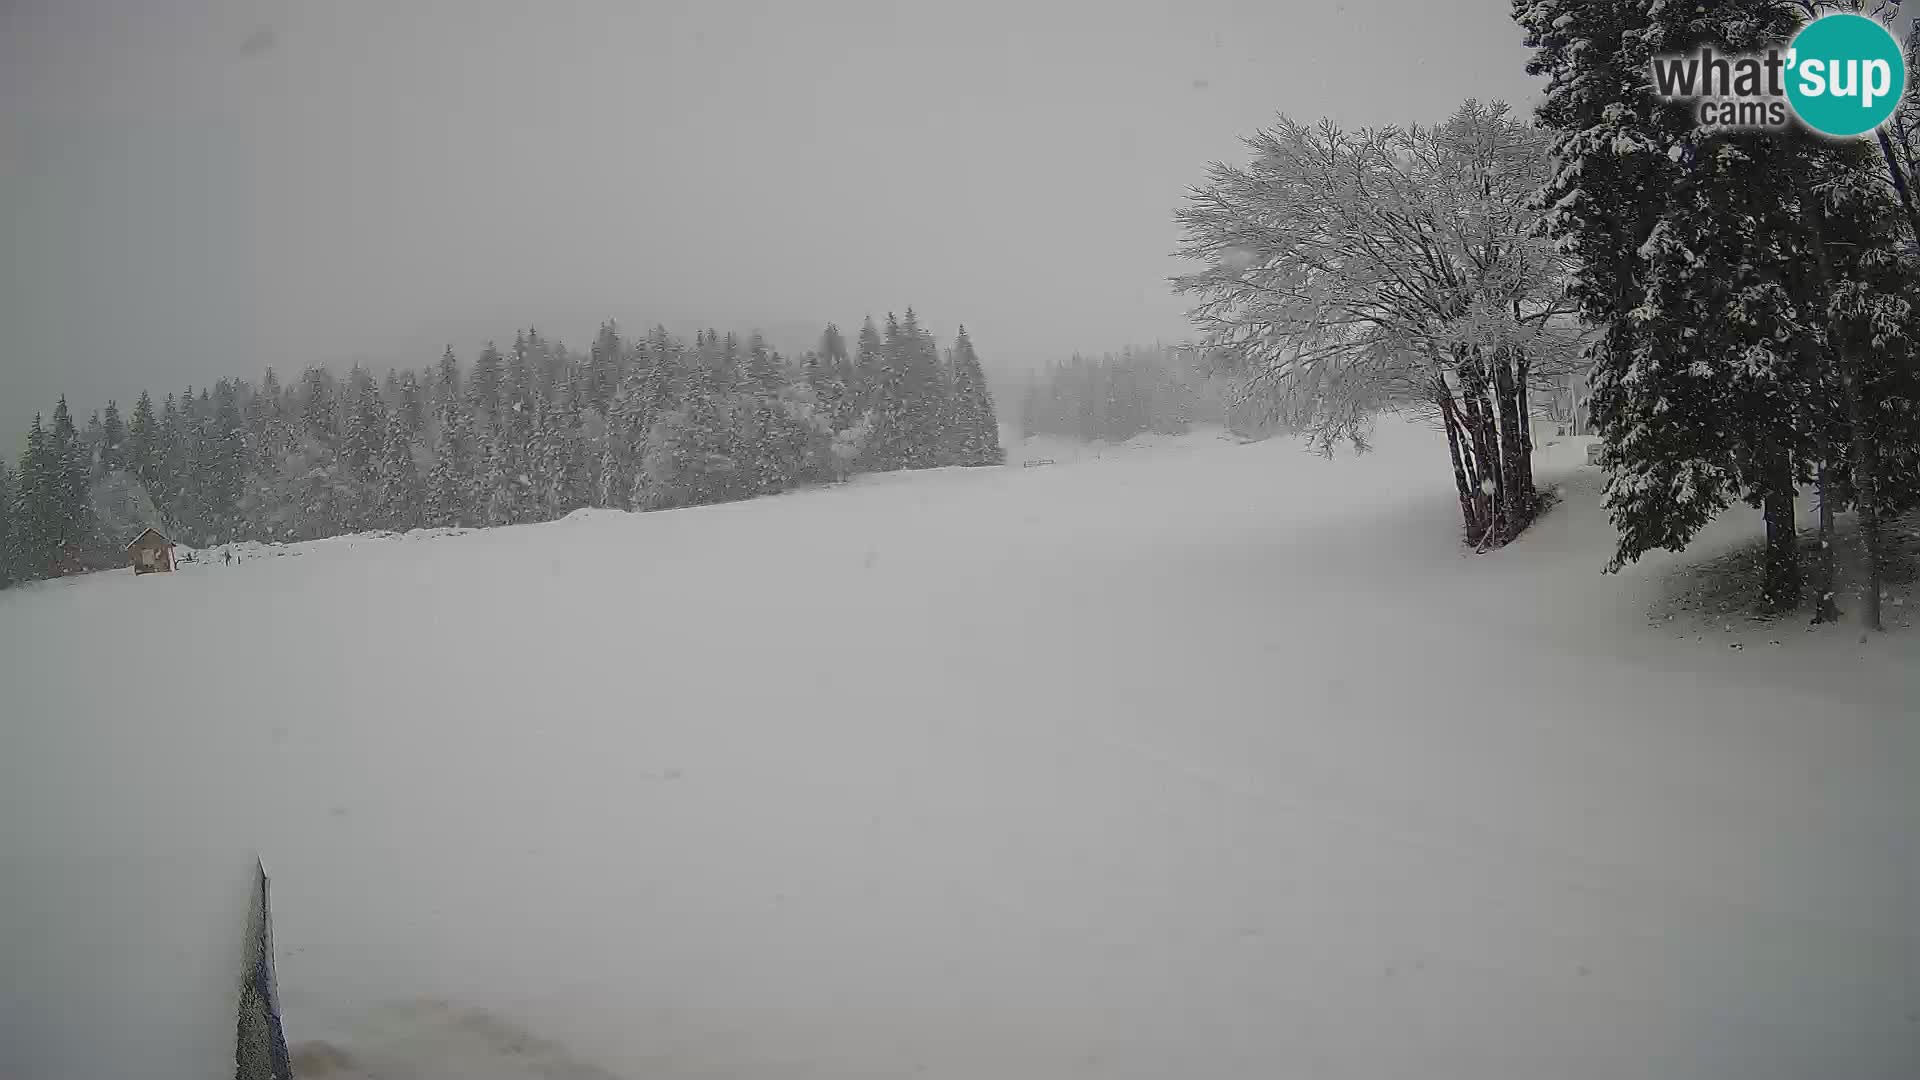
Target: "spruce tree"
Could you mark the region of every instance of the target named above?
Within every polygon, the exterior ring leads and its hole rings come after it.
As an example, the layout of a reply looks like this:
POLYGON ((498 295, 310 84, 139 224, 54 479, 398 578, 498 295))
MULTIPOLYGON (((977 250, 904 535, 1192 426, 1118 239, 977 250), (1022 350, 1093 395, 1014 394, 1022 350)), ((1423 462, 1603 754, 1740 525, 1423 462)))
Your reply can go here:
POLYGON ((1793 493, 1813 445, 1807 430, 1796 422, 1808 384, 1795 339, 1806 334, 1792 303, 1793 218, 1796 135, 1764 132, 1698 134, 1688 104, 1656 99, 1647 66, 1654 55, 1708 45, 1731 55, 1790 37, 1794 17, 1784 6, 1716 3, 1663 6, 1612 0, 1515 0, 1515 14, 1535 52, 1528 71, 1551 78, 1539 120, 1553 131, 1553 171, 1541 196, 1548 230, 1580 261, 1570 292, 1598 333, 1588 353, 1594 365, 1594 423, 1603 440, 1606 501, 1620 535, 1613 570, 1657 547, 1677 550, 1734 498, 1764 506, 1770 535, 1763 592, 1769 605, 1783 610, 1799 600, 1799 562, 1794 540, 1793 493))
POLYGON ((530 476, 534 478, 533 500, 536 514, 543 519, 557 518, 588 504, 590 499, 583 450, 578 435, 578 422, 569 397, 562 386, 560 396, 551 402, 543 396, 536 397, 534 431, 529 453, 530 476))
POLYGON ((337 447, 341 429, 340 405, 338 388, 332 375, 323 368, 309 367, 302 374, 300 390, 300 421, 304 434, 320 444, 331 448, 337 447))
POLYGON ((270 366, 266 369, 260 386, 250 399, 247 410, 248 429, 256 439, 264 441, 268 438, 270 427, 282 420, 283 390, 275 369, 270 366))
MULTIPOLYGON (((1814 282, 1807 305, 1817 346, 1809 350, 1809 366, 1825 374, 1808 396, 1806 416, 1818 426, 1823 524, 1830 500, 1852 504, 1866 547, 1867 583, 1859 615, 1868 629, 1882 630, 1880 603, 1886 561, 1883 522, 1920 504, 1920 316, 1906 298, 1920 290, 1920 262, 1907 247, 1904 209, 1877 176, 1872 152, 1860 144, 1810 140, 1804 145, 1814 166, 1803 188, 1802 211, 1812 256, 1794 265, 1812 265, 1814 282)), ((1833 592, 1830 557, 1821 558, 1819 591, 1824 600, 1833 592)), ((1815 621, 1825 621, 1837 614, 1831 603, 1824 604, 1815 621)))
POLYGON ((754 392, 764 396, 771 396, 777 393, 785 381, 783 367, 778 354, 769 347, 762 334, 756 330, 751 334, 747 345, 744 378, 754 392))
POLYGON ((848 352, 847 342, 837 325, 829 323, 822 334, 816 350, 807 354, 804 366, 807 383, 814 389, 816 402, 824 417, 835 431, 850 425, 857 410, 859 394, 854 366, 848 352))
POLYGON ((48 452, 52 465, 55 488, 54 546, 58 556, 64 556, 69 549, 84 552, 92 547, 94 540, 92 508, 88 496, 91 477, 91 455, 75 427, 63 394, 58 400, 48 434, 48 452))
POLYGON ((964 325, 959 330, 953 350, 954 361, 955 401, 953 422, 955 463, 962 465, 998 465, 1004 463, 1004 454, 999 441, 998 421, 982 369, 964 325))
POLYGON ((648 349, 649 359, 633 367, 622 380, 607 414, 607 432, 600 470, 600 487, 598 498, 601 505, 625 509, 630 507, 644 457, 646 440, 657 419, 675 408, 672 360, 658 339, 652 339, 648 349))
POLYGON ((478 356, 468 384, 468 389, 476 419, 491 428, 499 427, 505 387, 504 363, 500 350, 490 340, 478 356))
POLYGON ((375 479, 376 463, 380 460, 385 439, 386 428, 384 403, 374 382, 357 369, 349 384, 355 393, 347 413, 342 434, 341 451, 343 459, 359 483, 370 486, 375 479))
POLYGON ((425 490, 414 455, 412 438, 401 410, 394 410, 387 418, 378 470, 377 512, 375 524, 381 528, 403 531, 421 526, 425 490))
POLYGON ((589 354, 586 395, 588 405, 604 413, 610 409, 624 374, 625 350, 615 323, 610 320, 601 324, 589 354))
POLYGON ((648 432, 631 502, 636 509, 653 510, 725 501, 739 486, 735 424, 730 400, 712 384, 713 376, 696 373, 689 379, 679 408, 660 416, 648 432))
POLYGON ((937 346, 919 325, 914 311, 909 308, 903 321, 888 314, 885 333, 880 343, 880 361, 869 393, 873 418, 867 453, 872 468, 880 470, 929 467, 940 463, 943 438, 941 423, 945 407, 937 346))
POLYGON ((116 401, 109 399, 103 414, 101 454, 103 468, 108 471, 120 470, 127 467, 127 431, 116 401))
POLYGON ((852 383, 854 410, 863 414, 875 406, 878 386, 885 368, 885 343, 872 317, 868 315, 857 338, 857 349, 852 383))
POLYGON ((99 410, 90 413, 88 424, 80 436, 81 452, 86 465, 89 485, 104 478, 106 468, 104 448, 106 439, 104 425, 99 410))
POLYGON ((869 367, 864 328, 862 338, 862 367, 870 373, 867 379, 867 396, 873 419, 865 456, 867 466, 877 471, 889 471, 905 467, 912 458, 912 435, 909 408, 905 351, 898 319, 890 311, 886 319, 884 335, 880 337, 869 367))
POLYGON ((410 438, 418 437, 425 424, 427 412, 426 398, 412 368, 399 373, 395 414, 410 438))
POLYGON ((357 368, 348 382, 355 395, 347 415, 340 448, 340 460, 345 470, 343 479, 351 485, 357 507, 346 527, 353 529, 377 528, 381 519, 380 476, 387 443, 388 417, 377 383, 362 370, 357 368))
POLYGON ((246 456, 245 422, 239 402, 236 383, 221 379, 215 386, 212 414, 206 426, 206 442, 201 461, 203 472, 201 490, 202 511, 215 540, 231 540, 237 535, 239 503, 249 465, 246 456))
POLYGON ((460 397, 459 367, 457 359, 449 343, 437 364, 433 386, 433 402, 436 408, 443 408, 450 402, 460 397))
POLYGON ((532 354, 533 344, 525 332, 519 332, 505 370, 501 411, 499 423, 510 439, 524 446, 532 435, 533 413, 532 409, 535 390, 532 354))
POLYGON ((177 397, 170 392, 164 401, 157 429, 154 480, 148 487, 149 495, 171 523, 177 528, 179 523, 170 515, 181 488, 180 478, 185 468, 187 436, 177 397))
POLYGON ((15 526, 16 573, 23 580, 37 580, 51 575, 58 557, 60 520, 60 472, 57 454, 52 451, 40 414, 36 413, 29 428, 22 454, 15 501, 19 518, 15 526))
POLYGON ((128 426, 126 464, 147 491, 149 498, 153 497, 161 464, 159 454, 160 433, 151 394, 143 390, 137 400, 128 426))
POLYGON ((434 463, 428 476, 425 524, 437 527, 463 527, 475 524, 473 517, 474 492, 476 485, 475 435, 471 415, 464 403, 455 396, 443 400, 438 418, 434 451, 434 463))

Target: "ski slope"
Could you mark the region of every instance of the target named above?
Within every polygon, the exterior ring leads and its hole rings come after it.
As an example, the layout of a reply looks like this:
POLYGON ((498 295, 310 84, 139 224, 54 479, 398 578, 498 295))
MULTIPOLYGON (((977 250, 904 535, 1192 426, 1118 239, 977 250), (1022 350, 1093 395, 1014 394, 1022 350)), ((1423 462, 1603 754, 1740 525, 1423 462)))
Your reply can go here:
MULTIPOLYGON (((1601 576, 1612 538, 1578 445, 1550 448, 1540 466, 1566 498, 1513 549, 1477 559, 1460 551, 1451 492, 1430 431, 1387 424, 1374 455, 1327 463, 1280 442, 1244 446, 1203 434, 1038 469, 940 470, 703 509, 640 515, 587 512, 557 523, 447 535, 343 539, 161 575, 106 574, 0 593, 0 1076, 11 1079, 230 1076, 233 980, 252 852, 272 874, 280 989, 305 1076, 660 1078, 1701 1078, 1911 1078, 1920 1072, 1920 642, 1904 626, 1864 644, 1852 628, 1650 626, 1645 613, 1676 557, 1601 576)), ((1742 510, 1717 523, 1688 560, 1752 539, 1758 516, 1742 510)))

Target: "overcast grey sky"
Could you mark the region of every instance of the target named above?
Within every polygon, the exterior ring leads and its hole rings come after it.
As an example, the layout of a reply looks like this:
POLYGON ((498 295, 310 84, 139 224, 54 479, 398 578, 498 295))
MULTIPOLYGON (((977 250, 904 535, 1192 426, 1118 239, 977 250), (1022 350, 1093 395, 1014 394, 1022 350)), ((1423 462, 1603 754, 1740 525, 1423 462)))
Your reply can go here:
POLYGON ((943 337, 964 320, 989 364, 1009 365, 1186 334, 1181 301, 1169 292, 1174 209, 1210 160, 1242 156, 1237 139, 1281 112, 1359 124, 1436 120, 1468 95, 1527 103, 1536 93, 1506 0, 1192 0, 775 2, 603 0, 282 3, 169 0, 0 0, 0 432, 11 457, 27 418, 65 390, 77 410, 278 366, 283 375, 315 362, 426 365, 450 341, 468 363, 481 343, 529 325, 583 347, 600 320, 807 328, 914 305, 943 337))

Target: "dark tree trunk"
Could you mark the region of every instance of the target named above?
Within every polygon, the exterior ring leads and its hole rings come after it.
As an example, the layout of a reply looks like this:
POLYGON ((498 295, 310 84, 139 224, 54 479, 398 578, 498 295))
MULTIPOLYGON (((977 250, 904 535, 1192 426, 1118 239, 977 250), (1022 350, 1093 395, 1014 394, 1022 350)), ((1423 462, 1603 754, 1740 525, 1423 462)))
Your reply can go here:
POLYGON ((1530 363, 1523 352, 1518 361, 1516 369, 1519 412, 1521 419, 1522 448, 1520 458, 1523 474, 1523 488, 1531 511, 1537 497, 1534 475, 1532 457, 1535 448, 1532 434, 1530 392, 1528 382, 1530 375, 1530 363))
POLYGON ((1819 495, 1819 550, 1814 565, 1816 608, 1813 623, 1818 624, 1837 622, 1840 614, 1835 600, 1835 553, 1833 545, 1833 511, 1829 493, 1828 466, 1823 460, 1817 468, 1816 479, 1819 495))
POLYGON ((1883 631, 1881 612, 1881 542, 1878 516, 1877 489, 1871 440, 1865 429, 1865 410, 1859 381, 1850 361, 1843 365, 1842 379, 1852 434, 1851 461, 1855 490, 1855 508, 1866 546, 1867 582, 1863 620, 1869 630, 1883 631))
POLYGON ((1487 529, 1497 532, 1504 529, 1505 511, 1505 489, 1497 447, 1497 434, 1491 430, 1493 423, 1491 406, 1486 398, 1482 372, 1477 364, 1464 370, 1463 397, 1474 454, 1480 468, 1480 500, 1487 506, 1483 518, 1487 529))
POLYGON ((1530 492, 1525 489, 1525 439, 1519 407, 1519 392, 1510 358, 1504 352, 1494 357, 1494 374, 1501 432, 1501 467, 1507 512, 1503 542, 1512 540, 1524 529, 1531 516, 1530 492))
POLYGON ((1767 610, 1778 613, 1793 610, 1799 603, 1803 585, 1798 556, 1795 522, 1794 489, 1791 466, 1784 452, 1774 451, 1766 470, 1768 490, 1763 503, 1767 542, 1761 597, 1767 610))
POLYGON ((1491 516, 1483 468, 1473 449, 1472 430, 1456 406, 1455 421, 1460 430, 1462 455, 1465 463, 1474 511, 1474 533, 1472 539, 1478 541, 1484 534, 1491 516))
POLYGON ((1480 537, 1477 528, 1474 490, 1469 481, 1467 469, 1462 455, 1461 436, 1450 391, 1443 384, 1438 391, 1438 401, 1441 409, 1460 506, 1463 518, 1463 529, 1469 541, 1475 541, 1480 537))

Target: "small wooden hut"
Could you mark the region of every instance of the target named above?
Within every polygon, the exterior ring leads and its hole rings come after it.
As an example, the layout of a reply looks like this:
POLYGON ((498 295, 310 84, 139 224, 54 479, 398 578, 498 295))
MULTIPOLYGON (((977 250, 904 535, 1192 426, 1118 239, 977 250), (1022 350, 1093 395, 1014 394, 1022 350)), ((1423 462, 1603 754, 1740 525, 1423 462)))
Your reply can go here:
POLYGON ((147 528, 127 546, 129 562, 137 575, 155 572, 170 572, 175 569, 173 542, 155 529, 147 528))

